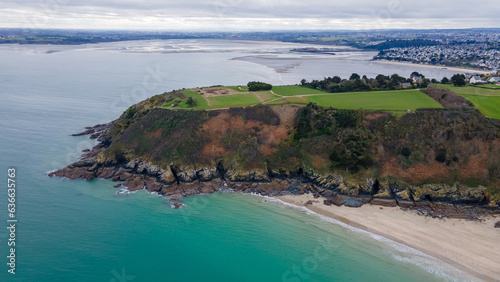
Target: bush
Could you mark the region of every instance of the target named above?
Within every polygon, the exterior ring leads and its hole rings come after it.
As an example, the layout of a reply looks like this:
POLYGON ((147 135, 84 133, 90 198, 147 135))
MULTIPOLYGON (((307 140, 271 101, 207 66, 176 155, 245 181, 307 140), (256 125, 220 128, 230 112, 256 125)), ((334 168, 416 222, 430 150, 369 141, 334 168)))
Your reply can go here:
POLYGON ((191 97, 188 97, 186 103, 188 105, 192 107, 192 106, 196 106, 197 104, 197 100, 191 97))
POLYGON ((446 150, 444 149, 440 149, 437 154, 435 159, 436 161, 444 163, 446 160, 446 150))
POLYGON ((402 150, 401 154, 406 157, 409 157, 411 154, 411 152, 409 148, 405 147, 403 147, 402 150))

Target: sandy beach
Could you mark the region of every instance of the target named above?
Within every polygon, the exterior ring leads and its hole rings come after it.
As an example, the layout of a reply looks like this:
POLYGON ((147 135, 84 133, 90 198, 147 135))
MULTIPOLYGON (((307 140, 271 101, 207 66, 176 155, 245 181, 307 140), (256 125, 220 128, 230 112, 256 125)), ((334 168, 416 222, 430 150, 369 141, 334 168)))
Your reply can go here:
POLYGON ((454 266, 483 280, 490 281, 500 280, 500 228, 494 228, 495 222, 499 221, 500 217, 495 218, 491 217, 485 218, 484 222, 469 221, 457 219, 438 219, 421 216, 412 211, 404 211, 397 207, 392 208, 369 205, 365 205, 360 208, 329 206, 323 204, 323 198, 315 199, 311 194, 296 196, 281 196, 277 198, 290 204, 303 207, 306 202, 310 200, 320 202, 306 207, 311 211, 340 221, 360 229, 374 233, 416 249, 454 266))
POLYGON ((386 64, 400 65, 411 66, 415 66, 432 68, 439 69, 447 69, 452 71, 456 71, 458 73, 462 73, 481 74, 487 74, 491 73, 488 71, 484 71, 471 69, 454 67, 441 66, 437 66, 424 64, 415 64, 407 62, 390 61, 386 60, 372 60, 371 62, 375 63, 386 64))

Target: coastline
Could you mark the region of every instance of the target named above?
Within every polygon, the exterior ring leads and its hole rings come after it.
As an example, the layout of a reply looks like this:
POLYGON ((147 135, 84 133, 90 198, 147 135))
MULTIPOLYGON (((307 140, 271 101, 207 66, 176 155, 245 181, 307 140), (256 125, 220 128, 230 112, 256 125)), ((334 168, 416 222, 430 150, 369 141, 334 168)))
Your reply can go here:
POLYGON ((471 69, 455 67, 439 66, 430 65, 426 64, 417 64, 406 62, 393 61, 385 60, 370 60, 370 62, 384 64, 402 65, 407 66, 415 66, 431 68, 440 69, 446 69, 459 72, 460 73, 471 73, 484 74, 488 74, 491 72, 486 71, 471 69))
POLYGON ((430 255, 480 279, 488 281, 500 280, 500 245, 498 241, 500 234, 500 228, 494 228, 494 224, 499 219, 492 216, 486 217, 483 222, 473 221, 468 221, 461 219, 440 219, 421 216, 410 210, 403 210, 398 207, 382 207, 374 205, 364 205, 360 208, 338 207, 334 205, 328 206, 322 203, 323 198, 315 199, 311 193, 301 195, 291 195, 274 197, 293 206, 304 207, 313 212, 342 222, 356 228, 376 234, 418 250, 426 254, 430 255), (313 201, 312 205, 304 206, 309 201, 313 201))

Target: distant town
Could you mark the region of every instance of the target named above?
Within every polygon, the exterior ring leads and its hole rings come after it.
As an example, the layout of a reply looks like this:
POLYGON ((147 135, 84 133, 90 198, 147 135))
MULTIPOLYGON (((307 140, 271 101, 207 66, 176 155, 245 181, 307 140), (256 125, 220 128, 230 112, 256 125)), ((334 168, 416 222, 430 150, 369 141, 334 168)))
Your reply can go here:
POLYGON ((269 40, 320 45, 327 45, 323 48, 306 48, 292 49, 293 52, 305 52, 335 54, 336 49, 328 46, 348 46, 367 51, 380 51, 373 59, 426 64, 447 67, 457 67, 488 71, 495 73, 500 70, 500 29, 429 30, 397 30, 367 31, 281 31, 259 32, 181 32, 163 31, 153 32, 131 31, 97 31, 79 30, 13 29, 2 28, 0 32, 0 44, 48 44, 69 45, 136 40, 197 39, 265 40, 269 40))

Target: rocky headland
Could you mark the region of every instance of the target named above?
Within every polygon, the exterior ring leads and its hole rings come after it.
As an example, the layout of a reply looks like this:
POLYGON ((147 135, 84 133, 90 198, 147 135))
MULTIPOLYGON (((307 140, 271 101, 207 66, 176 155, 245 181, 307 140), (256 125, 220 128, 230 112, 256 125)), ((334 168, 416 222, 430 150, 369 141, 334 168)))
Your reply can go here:
POLYGON ((426 216, 477 219, 486 214, 499 213, 498 195, 500 163, 500 137, 498 125, 484 117, 475 109, 424 109, 399 117, 383 112, 324 109, 312 104, 304 108, 261 106, 214 111, 174 111, 158 108, 169 96, 165 93, 132 106, 117 121, 88 128, 83 132, 75 135, 88 135, 101 141, 96 147, 84 153, 79 161, 49 175, 73 179, 87 179, 102 178, 118 181, 130 191, 145 190, 167 196, 175 203, 180 203, 182 197, 219 191, 231 191, 271 196, 311 194, 326 205, 357 207, 367 204, 415 210, 426 216))

